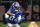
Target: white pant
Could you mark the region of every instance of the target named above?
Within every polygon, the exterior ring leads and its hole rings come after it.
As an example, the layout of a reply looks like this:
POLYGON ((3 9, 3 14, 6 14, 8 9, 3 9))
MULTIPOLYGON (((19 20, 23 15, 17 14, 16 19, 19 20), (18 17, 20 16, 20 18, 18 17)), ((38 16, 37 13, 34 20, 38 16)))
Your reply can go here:
POLYGON ((21 27, 17 24, 14 24, 8 23, 7 26, 8 27, 12 26, 15 27, 21 27))
POLYGON ((13 24, 13 27, 21 27, 17 24, 13 24))

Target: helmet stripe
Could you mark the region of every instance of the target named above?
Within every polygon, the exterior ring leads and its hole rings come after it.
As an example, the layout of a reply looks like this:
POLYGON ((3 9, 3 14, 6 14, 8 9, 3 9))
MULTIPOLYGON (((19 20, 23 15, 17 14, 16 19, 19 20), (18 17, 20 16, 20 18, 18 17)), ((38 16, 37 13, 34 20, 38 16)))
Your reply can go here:
POLYGON ((17 1, 17 5, 18 7, 18 3, 17 1))

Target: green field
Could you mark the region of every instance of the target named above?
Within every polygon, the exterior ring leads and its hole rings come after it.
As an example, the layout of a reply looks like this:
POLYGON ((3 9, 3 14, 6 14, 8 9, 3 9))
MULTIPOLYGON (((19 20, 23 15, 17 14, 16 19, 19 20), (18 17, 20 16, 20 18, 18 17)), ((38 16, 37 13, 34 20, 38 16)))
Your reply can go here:
MULTIPOLYGON (((31 24, 29 23, 33 21, 26 21, 28 22, 23 22, 19 25, 22 27, 28 27, 28 25, 31 24)), ((3 24, 3 22, 0 22, 0 27, 6 27, 6 24, 3 24)), ((38 26, 39 27, 40 27, 40 21, 35 21, 38 26)))

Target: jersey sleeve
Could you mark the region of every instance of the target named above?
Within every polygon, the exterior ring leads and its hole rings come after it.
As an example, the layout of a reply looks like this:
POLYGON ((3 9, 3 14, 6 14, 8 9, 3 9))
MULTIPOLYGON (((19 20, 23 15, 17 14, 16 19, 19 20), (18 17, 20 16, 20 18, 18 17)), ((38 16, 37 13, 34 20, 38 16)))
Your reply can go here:
POLYGON ((21 12, 20 10, 19 15, 22 15, 22 11, 21 12))
POLYGON ((12 11, 12 8, 9 8, 10 11, 12 11))

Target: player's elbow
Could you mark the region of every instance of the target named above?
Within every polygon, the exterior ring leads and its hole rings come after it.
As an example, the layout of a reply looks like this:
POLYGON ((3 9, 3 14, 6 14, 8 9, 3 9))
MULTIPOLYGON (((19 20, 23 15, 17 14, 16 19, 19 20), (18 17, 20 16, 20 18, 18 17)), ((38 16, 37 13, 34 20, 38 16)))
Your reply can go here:
POLYGON ((7 11, 7 16, 9 14, 7 11))
POLYGON ((9 15, 9 12, 7 12, 7 15, 9 15))
POLYGON ((10 11, 7 11, 7 15, 11 14, 10 13, 10 11))

